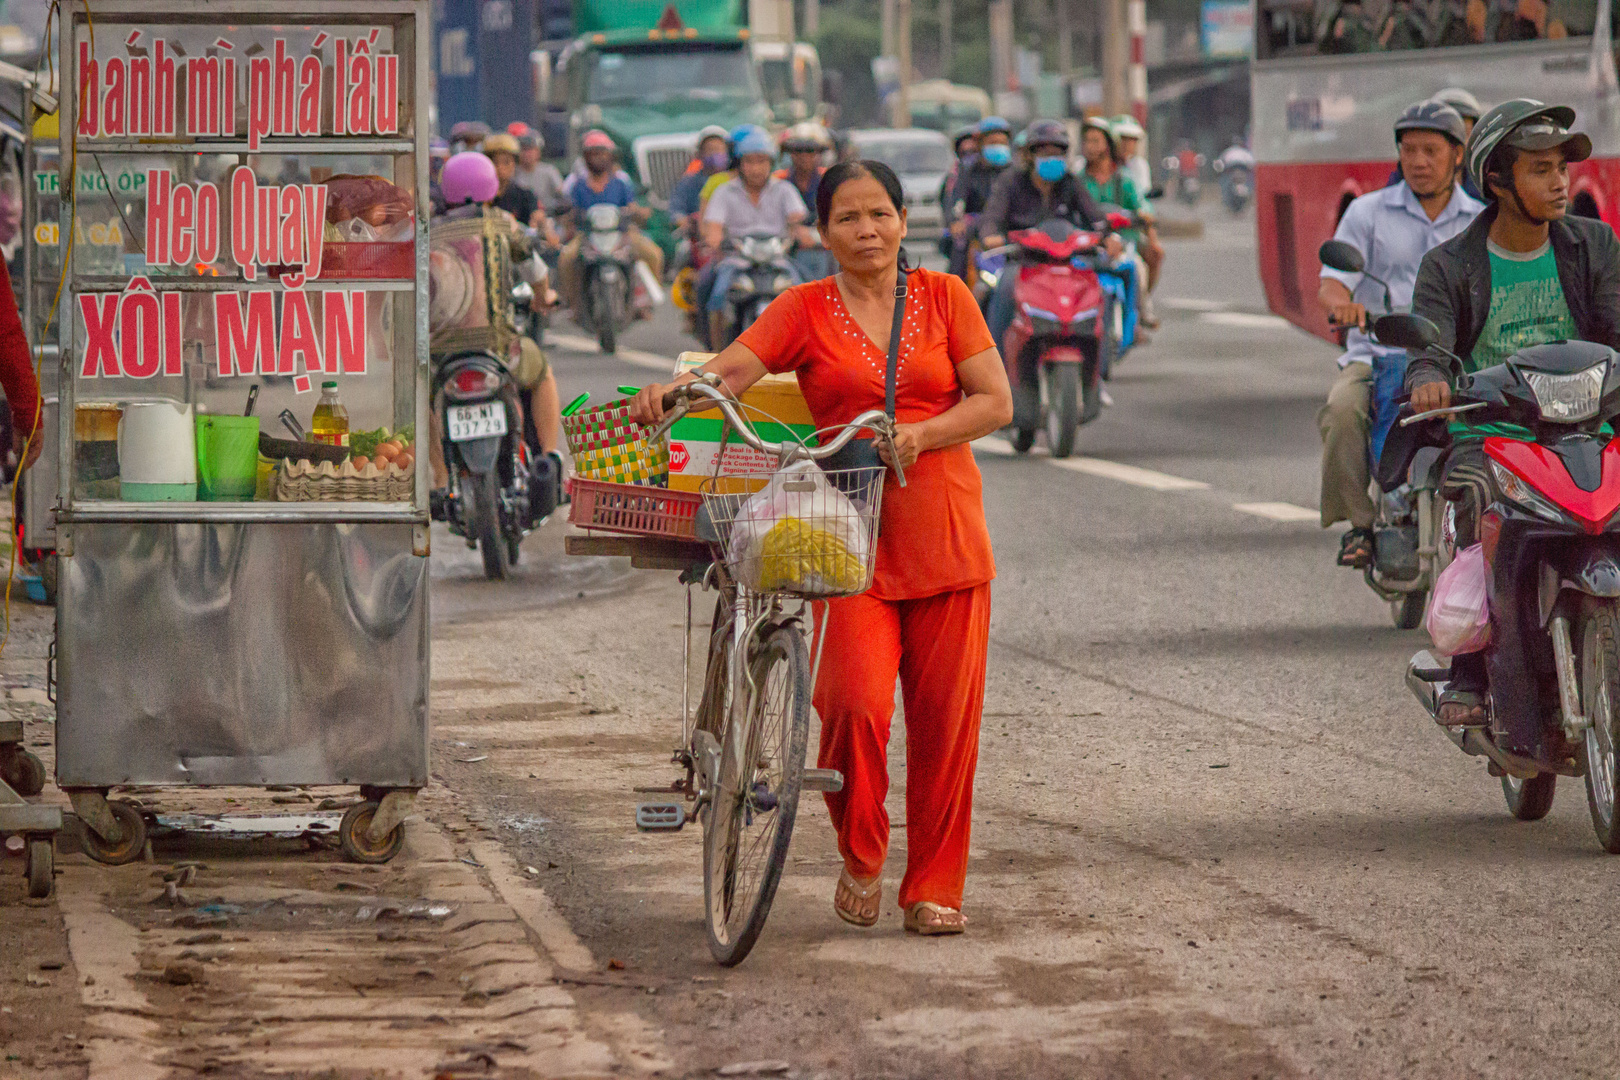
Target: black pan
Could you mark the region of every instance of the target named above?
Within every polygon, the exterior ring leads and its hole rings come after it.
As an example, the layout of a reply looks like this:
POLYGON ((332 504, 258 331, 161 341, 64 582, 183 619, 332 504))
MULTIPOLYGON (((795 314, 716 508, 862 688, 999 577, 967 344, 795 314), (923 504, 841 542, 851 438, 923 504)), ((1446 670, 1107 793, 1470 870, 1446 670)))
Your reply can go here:
POLYGON ((309 460, 313 462, 328 461, 339 466, 350 456, 348 448, 326 444, 280 439, 261 433, 259 437, 259 452, 266 457, 273 459, 309 460))

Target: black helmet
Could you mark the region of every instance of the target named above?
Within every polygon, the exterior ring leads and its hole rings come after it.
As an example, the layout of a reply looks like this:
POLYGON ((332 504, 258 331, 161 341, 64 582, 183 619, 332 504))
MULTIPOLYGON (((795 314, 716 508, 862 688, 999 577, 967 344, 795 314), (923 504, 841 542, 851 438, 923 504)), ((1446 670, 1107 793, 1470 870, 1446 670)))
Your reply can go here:
POLYGON ((1467 138, 1466 127, 1462 116, 1451 105, 1435 100, 1428 100, 1411 105, 1404 110, 1394 125, 1395 138, 1398 144, 1402 134, 1407 131, 1420 130, 1434 131, 1447 137, 1454 145, 1462 146, 1467 138))
POLYGON ((978 125, 970 124, 957 129, 952 136, 952 144, 953 150, 959 150, 963 141, 969 139, 977 139, 979 135, 978 125))
POLYGON ((1058 147, 1066 154, 1070 148, 1070 139, 1067 126, 1056 120, 1042 119, 1031 122, 1025 130, 1025 145, 1031 149, 1039 145, 1050 145, 1058 147))
POLYGON ((1490 160, 1501 145, 1532 152, 1562 146, 1568 162, 1585 161, 1592 153, 1592 143, 1588 136, 1567 130, 1576 120, 1576 112, 1568 106, 1550 106, 1532 99, 1514 99, 1493 108, 1480 119, 1468 141, 1465 157, 1466 170, 1488 202, 1495 198, 1486 181, 1490 160))

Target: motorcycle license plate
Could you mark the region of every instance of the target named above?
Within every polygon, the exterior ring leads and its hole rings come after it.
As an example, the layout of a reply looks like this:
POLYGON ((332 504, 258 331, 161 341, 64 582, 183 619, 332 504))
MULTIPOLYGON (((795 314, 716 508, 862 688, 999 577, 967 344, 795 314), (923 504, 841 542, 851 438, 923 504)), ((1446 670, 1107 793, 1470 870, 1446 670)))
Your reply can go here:
POLYGON ((508 431, 505 405, 497 400, 476 405, 448 406, 446 413, 447 429, 451 440, 457 442, 503 435, 508 431))

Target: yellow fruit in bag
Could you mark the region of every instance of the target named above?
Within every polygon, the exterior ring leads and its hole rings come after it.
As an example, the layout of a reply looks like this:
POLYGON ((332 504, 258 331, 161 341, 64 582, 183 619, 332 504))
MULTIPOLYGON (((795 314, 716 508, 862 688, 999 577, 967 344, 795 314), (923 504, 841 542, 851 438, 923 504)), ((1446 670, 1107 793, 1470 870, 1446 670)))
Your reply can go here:
POLYGON ((851 552, 834 532, 816 527, 802 519, 789 517, 778 520, 766 533, 760 542, 760 589, 767 591, 785 590, 800 591, 813 582, 818 584, 818 591, 847 591, 859 588, 864 581, 864 560, 851 552))

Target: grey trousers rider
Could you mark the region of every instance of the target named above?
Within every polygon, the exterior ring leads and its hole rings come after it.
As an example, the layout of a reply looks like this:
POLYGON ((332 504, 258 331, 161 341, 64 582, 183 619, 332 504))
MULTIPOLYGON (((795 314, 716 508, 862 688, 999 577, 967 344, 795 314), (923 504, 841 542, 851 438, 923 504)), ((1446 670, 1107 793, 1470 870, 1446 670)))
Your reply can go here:
POLYGON ((1371 528, 1375 519, 1376 508, 1369 492, 1371 480, 1368 453, 1372 367, 1368 363, 1353 361, 1344 366, 1331 388, 1326 402, 1317 415, 1323 446, 1321 469, 1320 517, 1323 528, 1347 520, 1353 528, 1371 528))

